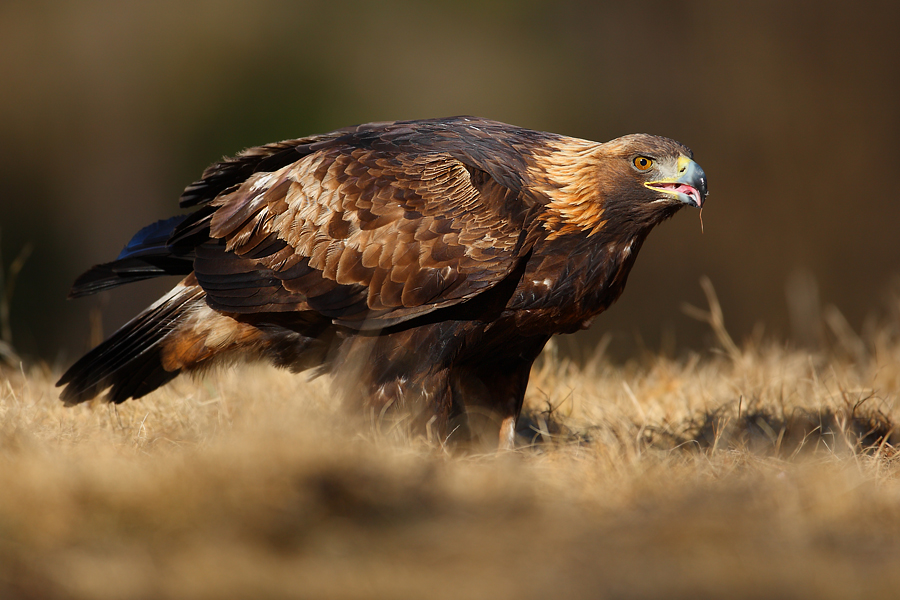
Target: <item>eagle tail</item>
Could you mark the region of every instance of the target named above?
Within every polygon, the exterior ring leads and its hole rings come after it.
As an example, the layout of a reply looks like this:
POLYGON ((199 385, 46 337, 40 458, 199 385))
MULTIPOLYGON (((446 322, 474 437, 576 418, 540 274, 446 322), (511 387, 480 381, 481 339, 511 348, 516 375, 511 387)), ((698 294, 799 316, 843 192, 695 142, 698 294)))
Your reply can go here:
POLYGON ((138 398, 167 383, 178 375, 180 368, 166 368, 166 343, 182 328, 186 316, 201 305, 205 306, 203 290, 197 286, 180 285, 122 327, 109 338, 91 350, 65 372, 56 385, 65 387, 60 397, 69 406, 89 400, 108 388, 107 401, 120 403, 129 398, 138 398))
POLYGON ((188 275, 193 269, 193 257, 192 253, 178 254, 174 253, 168 241, 178 226, 186 219, 187 214, 160 221, 142 229, 132 238, 114 261, 96 265, 77 278, 69 294, 69 298, 77 298, 132 282, 167 275, 188 275))
POLYGON ((266 359, 277 366, 297 372, 309 369, 318 369, 317 374, 328 370, 329 355, 336 333, 329 320, 313 313, 277 314, 260 314, 241 317, 219 313, 208 306, 204 291, 190 275, 166 295, 117 331, 112 336, 90 351, 64 373, 56 386, 66 386, 59 397, 69 406, 92 399, 108 389, 106 400, 118 404, 130 398, 140 398, 175 378, 179 373, 195 371, 223 362, 253 359, 266 359))

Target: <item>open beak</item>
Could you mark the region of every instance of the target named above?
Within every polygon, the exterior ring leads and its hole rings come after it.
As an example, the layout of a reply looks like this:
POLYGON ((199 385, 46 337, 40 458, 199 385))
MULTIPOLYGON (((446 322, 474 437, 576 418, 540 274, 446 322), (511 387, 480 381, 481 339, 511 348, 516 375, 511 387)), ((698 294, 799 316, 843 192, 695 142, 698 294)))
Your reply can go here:
POLYGON ((672 195, 682 202, 690 206, 701 208, 708 194, 706 176, 702 168, 695 162, 685 156, 680 156, 677 165, 677 173, 675 177, 644 183, 646 187, 672 195))

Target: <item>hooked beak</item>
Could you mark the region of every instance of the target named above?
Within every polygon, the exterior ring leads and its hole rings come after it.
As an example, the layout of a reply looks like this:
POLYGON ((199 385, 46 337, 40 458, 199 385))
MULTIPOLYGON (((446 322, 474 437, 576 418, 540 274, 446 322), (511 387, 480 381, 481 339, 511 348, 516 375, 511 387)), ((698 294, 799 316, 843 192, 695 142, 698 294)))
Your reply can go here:
POLYGON ((701 208, 708 194, 706 175, 701 167, 694 161, 682 155, 678 159, 676 176, 656 181, 643 183, 646 187, 672 195, 682 202, 690 206, 701 208))

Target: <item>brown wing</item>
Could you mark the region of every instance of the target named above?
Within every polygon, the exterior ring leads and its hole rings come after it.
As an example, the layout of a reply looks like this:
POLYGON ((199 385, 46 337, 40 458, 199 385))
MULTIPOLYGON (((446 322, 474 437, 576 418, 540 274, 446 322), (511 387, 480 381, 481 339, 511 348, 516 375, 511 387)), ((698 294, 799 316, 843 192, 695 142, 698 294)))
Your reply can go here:
POLYGON ((242 313, 314 310, 344 325, 360 328, 384 327, 471 298, 502 280, 528 251, 524 244, 528 211, 518 191, 500 184, 485 172, 467 165, 445 152, 401 152, 343 146, 325 148, 272 172, 258 172, 211 202, 207 219, 211 241, 197 247, 194 270, 211 306, 220 311, 242 313))

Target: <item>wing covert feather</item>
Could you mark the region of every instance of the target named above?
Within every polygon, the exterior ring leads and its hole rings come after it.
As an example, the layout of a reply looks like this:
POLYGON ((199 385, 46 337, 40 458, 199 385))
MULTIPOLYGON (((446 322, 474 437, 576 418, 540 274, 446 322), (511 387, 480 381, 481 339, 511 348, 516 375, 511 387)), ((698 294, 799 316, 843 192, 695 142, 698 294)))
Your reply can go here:
POLYGON ((525 218, 511 219, 509 215, 525 215, 525 210, 510 210, 508 204, 520 202, 519 191, 502 186, 482 171, 473 178, 473 170, 446 152, 398 152, 345 146, 322 149, 272 172, 257 172, 210 203, 217 207, 209 219, 210 237, 221 241, 213 251, 203 252, 194 265, 198 280, 207 291, 210 305, 222 311, 315 310, 343 324, 356 327, 382 327, 466 300, 501 281, 528 250, 524 247, 525 218), (251 291, 247 295, 236 292, 242 286, 251 291), (223 288, 227 271, 233 279, 223 288))

